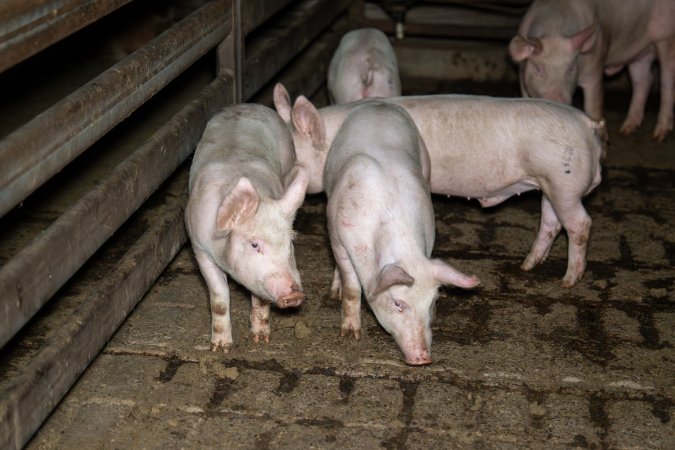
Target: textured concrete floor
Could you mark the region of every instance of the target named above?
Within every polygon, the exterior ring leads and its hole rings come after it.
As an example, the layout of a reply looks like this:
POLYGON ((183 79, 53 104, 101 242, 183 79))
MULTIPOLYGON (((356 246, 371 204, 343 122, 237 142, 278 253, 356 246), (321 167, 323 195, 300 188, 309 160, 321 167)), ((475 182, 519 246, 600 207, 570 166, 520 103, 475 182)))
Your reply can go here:
MULTIPOLYGON (((485 211, 474 201, 435 197, 437 236, 434 254, 483 279, 476 290, 443 289, 438 302, 432 349, 434 364, 416 369, 403 364, 399 350, 364 304, 364 336, 359 342, 339 337, 340 307, 328 297, 333 267, 325 225, 325 198, 319 195, 308 198, 297 218, 296 255, 308 301, 295 312, 273 310, 271 344, 253 344, 248 338, 248 292, 232 283, 232 316, 235 347, 228 355, 209 352, 209 311, 206 287, 188 245, 184 248, 30 443, 29 449, 96 448, 550 448, 569 446, 587 448, 675 448, 673 417, 675 410, 675 272, 675 138, 658 145, 649 138, 656 117, 650 113, 639 135, 623 139, 617 132, 624 110, 607 114, 613 140, 602 183, 584 202, 593 220, 586 275, 571 291, 559 287, 566 265, 566 236, 558 237, 548 261, 527 274, 518 268, 533 241, 539 218, 540 193, 527 194, 485 211)), ((174 195, 184 195, 185 167, 171 182, 174 195)))

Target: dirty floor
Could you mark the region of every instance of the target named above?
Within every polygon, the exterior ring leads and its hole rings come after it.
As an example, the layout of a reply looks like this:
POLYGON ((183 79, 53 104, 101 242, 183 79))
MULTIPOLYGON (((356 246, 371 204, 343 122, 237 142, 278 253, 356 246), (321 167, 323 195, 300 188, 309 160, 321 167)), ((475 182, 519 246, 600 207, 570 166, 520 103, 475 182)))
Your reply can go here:
MULTIPOLYGON (((296 218, 296 255, 308 301, 298 311, 272 311, 270 344, 254 344, 248 337, 248 292, 232 283, 232 316, 235 347, 229 354, 209 352, 209 311, 207 290, 189 246, 184 247, 103 351, 29 443, 28 449, 103 448, 252 448, 553 448, 675 448, 675 304, 673 267, 675 260, 675 137, 660 145, 649 138, 656 117, 650 112, 639 134, 626 138, 617 134, 624 108, 607 112, 612 142, 603 173, 603 183, 584 201, 593 220, 586 276, 570 291, 559 287, 566 267, 566 236, 558 236, 548 261, 528 273, 518 267, 530 248, 539 219, 539 192, 514 198, 495 208, 482 210, 474 200, 434 197, 437 231, 434 255, 482 278, 477 290, 442 289, 433 330, 432 366, 406 367, 394 342, 378 324, 363 302, 364 337, 359 341, 339 337, 340 306, 328 297, 333 268, 325 223, 325 197, 310 196, 296 218)), ((183 196, 186 178, 184 169, 172 182, 183 196)))

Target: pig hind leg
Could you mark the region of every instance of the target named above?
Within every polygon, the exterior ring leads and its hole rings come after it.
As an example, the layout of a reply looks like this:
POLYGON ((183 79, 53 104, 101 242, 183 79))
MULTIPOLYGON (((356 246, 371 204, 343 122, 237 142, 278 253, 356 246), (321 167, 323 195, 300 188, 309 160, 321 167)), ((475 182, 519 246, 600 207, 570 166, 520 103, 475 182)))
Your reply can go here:
POLYGON ((211 350, 216 351, 221 347, 226 354, 233 343, 231 330, 230 309, 230 299, 229 288, 226 276, 218 266, 210 258, 205 252, 195 249, 195 256, 199 265, 200 270, 207 284, 209 290, 211 314, 212 318, 211 325, 211 350))
POLYGON ((571 196, 564 198, 551 198, 551 202, 557 216, 568 235, 568 264, 566 273, 563 279, 562 287, 570 288, 580 280, 584 272, 586 264, 586 252, 592 220, 586 211, 581 201, 581 196, 571 196))
POLYGON ((333 247, 334 254, 337 264, 336 273, 334 277, 332 289, 332 295, 336 295, 339 292, 342 302, 341 336, 348 336, 351 332, 356 340, 360 339, 361 333, 361 286, 354 268, 347 252, 343 249, 338 249, 333 247))
POLYGON ((661 79, 660 106, 657 120, 657 124, 653 136, 657 141, 663 141, 667 135, 673 128, 673 107, 675 103, 675 36, 668 39, 657 42, 656 46, 661 67, 661 79))
POLYGON ((621 133, 628 135, 634 132, 641 125, 644 115, 644 110, 652 80, 651 68, 655 55, 653 49, 648 51, 638 59, 630 64, 628 68, 632 86, 632 96, 627 116, 620 129, 621 133))
POLYGON ((547 259, 552 245, 556 237, 561 230, 561 225, 550 201, 545 194, 542 197, 540 226, 535 240, 528 255, 520 267, 525 270, 530 270, 547 259))
POLYGON ((270 303, 261 299, 255 295, 251 295, 252 302, 250 318, 251 326, 251 338, 255 343, 262 341, 268 343, 270 336, 270 326, 269 322, 270 316, 270 303))

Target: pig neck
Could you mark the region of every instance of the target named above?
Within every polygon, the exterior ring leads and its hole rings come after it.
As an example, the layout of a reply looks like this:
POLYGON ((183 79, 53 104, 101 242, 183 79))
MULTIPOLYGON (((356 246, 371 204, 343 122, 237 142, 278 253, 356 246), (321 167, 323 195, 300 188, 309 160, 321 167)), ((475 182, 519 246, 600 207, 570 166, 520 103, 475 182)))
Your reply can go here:
POLYGON ((324 147, 322 150, 324 163, 331 145, 337 133, 338 132, 347 116, 352 110, 356 106, 363 102, 353 102, 348 104, 328 106, 320 109, 319 112, 324 123, 326 138, 324 147))

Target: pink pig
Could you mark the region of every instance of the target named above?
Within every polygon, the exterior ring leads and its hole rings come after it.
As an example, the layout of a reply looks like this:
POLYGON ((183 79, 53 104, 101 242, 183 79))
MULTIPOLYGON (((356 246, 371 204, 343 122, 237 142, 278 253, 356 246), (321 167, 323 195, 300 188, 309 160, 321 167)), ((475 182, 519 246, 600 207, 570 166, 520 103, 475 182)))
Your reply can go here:
POLYGON ((580 85, 584 94, 584 110, 592 118, 598 120, 603 117, 603 71, 610 76, 628 65, 633 92, 627 117, 621 127, 621 133, 628 134, 634 132, 643 120, 644 110, 652 79, 650 67, 655 58, 659 59, 661 70, 661 103, 653 137, 661 142, 673 128, 673 113, 675 81, 675 0, 535 0, 521 22, 518 33, 510 42, 509 49, 512 58, 520 64, 520 79, 523 96, 546 98, 570 104, 575 88, 580 85))
MULTIPOLYGON (((582 112, 568 105, 541 99, 497 98, 478 96, 448 95, 425 96, 398 97, 376 100, 402 106, 413 119, 428 150, 431 163, 431 193, 478 199, 483 207, 494 206, 514 195, 537 189, 543 190, 541 219, 538 234, 521 268, 529 270, 546 259, 556 235, 564 228, 569 236, 567 270, 563 280, 563 287, 572 287, 581 277, 586 267, 586 250, 592 221, 580 200, 601 182, 600 164, 601 144, 597 132, 605 126, 590 119, 582 112)), ((309 193, 321 192, 324 187, 324 166, 330 145, 348 114, 357 106, 371 100, 331 106, 317 110, 304 96, 300 96, 292 107, 287 90, 278 83, 274 95, 276 110, 291 130, 298 160, 310 170, 309 193)))
POLYGON ((212 351, 222 347, 226 353, 233 343, 230 319, 230 297, 227 279, 228 275, 251 291, 251 333, 254 341, 269 341, 270 329, 269 322, 270 302, 281 308, 300 306, 304 298, 292 246, 294 215, 304 199, 308 177, 307 170, 296 164, 292 141, 288 131, 273 110, 260 105, 242 104, 226 108, 209 121, 196 150, 190 173, 190 191, 186 211, 186 225, 200 270, 208 285, 212 317, 212 351))
POLYGON ((450 284, 469 289, 480 283, 477 278, 465 275, 439 259, 430 259, 435 233, 434 214, 429 189, 429 160, 427 151, 410 116, 399 106, 376 102, 369 102, 354 108, 347 117, 332 143, 326 162, 324 179, 328 198, 327 211, 330 240, 337 266, 331 294, 342 301, 342 336, 352 332, 358 340, 361 328, 360 310, 362 287, 367 301, 382 327, 392 335, 405 356, 406 363, 413 365, 431 364, 432 314, 439 286, 450 284))
POLYGON ((328 70, 327 79, 328 90, 333 103, 339 104, 370 97, 388 97, 401 95, 401 89, 396 56, 387 36, 381 31, 374 28, 366 28, 350 31, 343 36, 333 56, 328 70))

